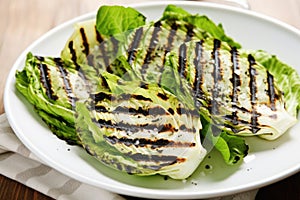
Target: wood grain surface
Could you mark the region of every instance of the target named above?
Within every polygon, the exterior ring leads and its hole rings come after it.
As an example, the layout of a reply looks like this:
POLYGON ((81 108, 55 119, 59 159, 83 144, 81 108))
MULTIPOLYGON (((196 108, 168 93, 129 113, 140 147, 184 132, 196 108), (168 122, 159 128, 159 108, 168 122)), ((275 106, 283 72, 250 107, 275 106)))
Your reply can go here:
MULTIPOLYGON (((0 0, 0 67, 1 71, 0 76, 0 114, 4 112, 3 101, 3 94, 6 78, 14 62, 22 51, 30 44, 52 28, 68 20, 78 16, 92 11, 96 11, 100 5, 109 4, 125 4, 143 2, 140 0, 118 0, 113 1, 105 0, 39 0, 0 0)), ((295 27, 300 29, 300 0, 250 0, 251 10, 271 16, 287 23, 295 27)), ((256 199, 300 199, 300 173, 297 174, 272 185, 261 188, 256 199)), ((52 199, 38 192, 1 175, 0 178, 0 200, 11 200, 15 199, 30 200, 49 200, 52 199)))

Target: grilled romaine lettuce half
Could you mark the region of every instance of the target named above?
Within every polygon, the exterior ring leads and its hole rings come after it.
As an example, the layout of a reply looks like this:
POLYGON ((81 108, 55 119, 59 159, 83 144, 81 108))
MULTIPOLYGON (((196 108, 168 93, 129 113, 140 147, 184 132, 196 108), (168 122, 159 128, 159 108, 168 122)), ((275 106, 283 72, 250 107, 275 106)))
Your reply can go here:
MULTIPOLYGON (((168 5, 165 10, 162 17, 157 21, 146 22, 146 18, 141 14, 131 8, 127 8, 120 6, 103 6, 99 8, 96 19, 93 19, 77 23, 74 28, 75 30, 67 42, 64 48, 61 52, 61 58, 66 62, 71 61, 75 63, 89 65, 96 73, 100 74, 105 71, 121 76, 126 72, 129 73, 130 69, 119 66, 112 67, 111 64, 121 55, 125 52, 129 53, 127 60, 130 65, 134 57, 138 57, 133 50, 141 45, 149 51, 145 59, 145 67, 157 49, 164 49, 166 53, 177 47, 184 42, 203 39, 211 37, 219 39, 228 42, 231 46, 240 47, 238 43, 226 35, 221 25, 217 25, 205 16, 201 15, 192 15, 185 11, 181 8, 173 5, 168 5), (124 13, 132 13, 125 15, 136 16, 136 18, 130 17, 123 21, 124 13), (115 14, 116 9, 121 14, 115 14)), ((161 55, 163 58, 165 55, 161 55)))
POLYGON ((105 164, 116 169, 132 174, 144 176, 157 174, 166 175, 175 179, 185 179, 191 175, 206 155, 206 150, 202 147, 200 139, 200 131, 202 127, 200 120, 200 116, 193 104, 189 105, 184 102, 179 101, 177 97, 162 88, 156 84, 143 84, 140 82, 126 82, 119 80, 115 82, 110 81, 117 78, 110 74, 105 75, 109 84, 113 89, 111 93, 107 92, 103 92, 92 94, 86 103, 77 103, 76 109, 77 113, 76 124, 76 128, 84 148, 92 155, 105 164))
POLYGON ((74 107, 77 100, 86 99, 89 95, 89 91, 96 90, 97 86, 90 86, 87 84, 93 82, 92 77, 87 74, 83 75, 73 67, 67 67, 65 63, 59 58, 35 56, 31 53, 28 52, 24 69, 16 72, 16 87, 33 106, 37 112, 49 126, 53 133, 54 133, 60 138, 72 144, 79 144, 74 125, 74 107))
POLYGON ((172 52, 172 56, 168 57, 174 61, 170 62, 180 74, 182 78, 188 81, 193 90, 198 104, 202 114, 210 119, 213 124, 223 130, 234 135, 251 136, 256 135, 269 140, 276 139, 284 133, 298 121, 293 110, 291 114, 287 109, 288 99, 285 99, 283 94, 277 83, 280 78, 275 78, 281 74, 275 73, 274 75, 255 59, 253 55, 229 46, 228 44, 215 39, 209 39, 196 42, 185 43, 180 46, 177 51, 172 52))
MULTIPOLYGON (((155 28, 141 27, 134 32, 129 45, 129 50, 124 53, 124 56, 127 60, 136 76, 141 80, 152 83, 157 83, 180 98, 182 92, 178 92, 177 88, 186 87, 186 83, 190 86, 202 115, 211 123, 233 135, 250 136, 256 135, 269 140, 276 139, 284 133, 297 122, 295 107, 292 111, 286 109, 287 98, 283 97, 282 88, 279 88, 277 81, 284 80, 279 76, 283 75, 275 72, 274 75, 263 65, 256 61, 253 55, 248 53, 244 50, 233 47, 226 43, 214 38, 209 38, 180 43, 181 32, 177 31, 175 36, 176 40, 170 40, 169 36, 172 35, 172 30, 163 30, 164 33, 169 33, 161 37, 162 47, 167 46, 171 46, 169 42, 174 43, 174 47, 165 49, 158 45, 154 47, 152 41, 153 35, 157 35, 157 31, 155 28), (152 47, 147 48, 148 43, 152 47), (174 69, 170 74, 170 69, 174 69), (173 65, 170 67, 165 67, 169 65, 173 65)), ((300 101, 294 101, 290 103, 294 105, 300 101)), ((287 95, 290 95, 291 90, 287 89, 287 95)), ((299 97, 299 92, 292 95, 299 97)), ((287 69, 286 65, 281 66, 287 69)))

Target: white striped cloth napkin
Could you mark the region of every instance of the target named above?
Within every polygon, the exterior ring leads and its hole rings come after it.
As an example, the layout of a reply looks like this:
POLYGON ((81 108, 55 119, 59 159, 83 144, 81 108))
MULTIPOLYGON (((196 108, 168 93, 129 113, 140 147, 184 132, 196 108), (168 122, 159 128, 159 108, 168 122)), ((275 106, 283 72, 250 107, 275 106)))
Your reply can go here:
MULTIPOLYGON (((0 117, 0 173, 5 176, 17 181, 42 193, 55 199, 62 200, 80 200, 84 199, 91 200, 101 199, 110 200, 137 200, 140 198, 127 197, 116 194, 75 180, 51 168, 44 164, 23 145, 11 129, 5 114, 1 114, 0 117)), ((214 198, 209 200, 254 200, 257 192, 256 190, 230 196, 214 198)))

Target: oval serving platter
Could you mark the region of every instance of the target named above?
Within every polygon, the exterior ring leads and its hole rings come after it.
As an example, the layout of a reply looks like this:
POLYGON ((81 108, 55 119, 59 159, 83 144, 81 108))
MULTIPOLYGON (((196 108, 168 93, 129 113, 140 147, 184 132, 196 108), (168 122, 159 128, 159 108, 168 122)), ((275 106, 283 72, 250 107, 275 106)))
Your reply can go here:
MULTIPOLYGON (((212 151, 189 179, 182 181, 167 179, 162 176, 140 177, 130 175, 113 170, 101 164, 79 147, 69 145, 55 137, 34 111, 32 106, 15 90, 15 71, 23 68, 26 54, 30 51, 37 55, 52 56, 59 56, 60 52, 73 31, 73 25, 77 22, 86 20, 95 17, 95 13, 90 13, 67 22, 55 28, 44 35, 27 48, 16 61, 8 77, 4 97, 5 110, 10 124, 18 137, 26 147, 45 163, 55 169, 79 181, 117 193, 140 197, 162 199, 182 199, 205 198, 228 195, 253 189, 278 181, 295 173, 300 170, 300 156, 296 154, 300 151, 300 137, 297 133, 300 127, 299 123, 276 141, 270 142, 255 138, 247 138, 250 149, 249 154, 241 164, 236 166, 226 166, 218 153, 212 151)), ((277 20, 246 10, 211 3, 191 2, 183 1, 179 2, 165 1, 130 5, 144 14, 148 21, 159 18, 167 4, 178 5, 192 13, 205 14, 215 22, 222 24, 227 34, 248 49, 262 49, 278 56, 281 60, 294 67, 300 72, 300 60, 295 52, 300 52, 300 32, 296 29, 277 20)))

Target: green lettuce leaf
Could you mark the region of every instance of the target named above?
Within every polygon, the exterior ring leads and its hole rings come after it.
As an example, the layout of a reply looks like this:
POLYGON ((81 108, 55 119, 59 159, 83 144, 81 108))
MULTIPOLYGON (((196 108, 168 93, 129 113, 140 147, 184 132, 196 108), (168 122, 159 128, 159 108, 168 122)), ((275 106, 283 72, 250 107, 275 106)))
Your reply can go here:
MULTIPOLYGON (((34 107, 37 112, 46 123, 55 135, 71 144, 79 144, 79 142, 74 127, 74 117, 75 113, 73 109, 73 105, 69 95, 66 91, 63 82, 67 82, 69 77, 70 84, 79 88, 85 87, 85 83, 81 79, 77 72, 72 67, 69 71, 65 65, 57 58, 35 56, 31 53, 28 53, 24 69, 16 72, 16 88, 34 107), (59 66, 64 68, 65 79, 62 78, 62 74, 59 69, 59 66), (49 77, 49 82, 45 81, 45 76, 49 77), (83 87, 79 85, 83 83, 83 87)), ((76 97, 74 92, 71 96, 78 98, 86 98, 87 93, 83 91, 80 95, 78 92, 76 97)))
POLYGON ((16 72, 16 87, 28 100, 32 104, 39 109, 45 110, 49 113, 53 114, 55 116, 61 116, 68 121, 71 122, 73 121, 73 115, 72 106, 68 100, 68 99, 63 93, 63 89, 56 84, 53 84, 53 90, 53 94, 49 94, 44 85, 42 81, 41 74, 41 66, 48 66, 51 68, 55 68, 56 65, 52 58, 47 58, 42 62, 38 57, 34 56, 29 52, 26 59, 26 64, 24 70, 16 72))
POLYGON ((243 137, 238 136, 230 134, 223 130, 221 130, 216 127, 206 120, 206 115, 205 117, 202 113, 201 118, 201 122, 203 127, 201 131, 201 140, 204 147, 208 151, 213 148, 215 148, 222 156, 226 164, 231 165, 237 164, 238 162, 243 160, 243 159, 248 153, 249 147, 246 143, 243 137))
POLYGON ((97 13, 96 20, 96 27, 99 33, 108 36, 116 35, 127 31, 144 25, 145 23, 145 16, 134 9, 130 7, 116 6, 101 6, 98 11, 97 13))
POLYGON ((62 140, 66 141, 68 144, 73 145, 81 145, 81 143, 77 135, 74 124, 72 123, 67 122, 64 118, 55 116, 52 115, 43 110, 35 109, 35 110, 42 119, 48 126, 51 131, 59 138, 62 140))

